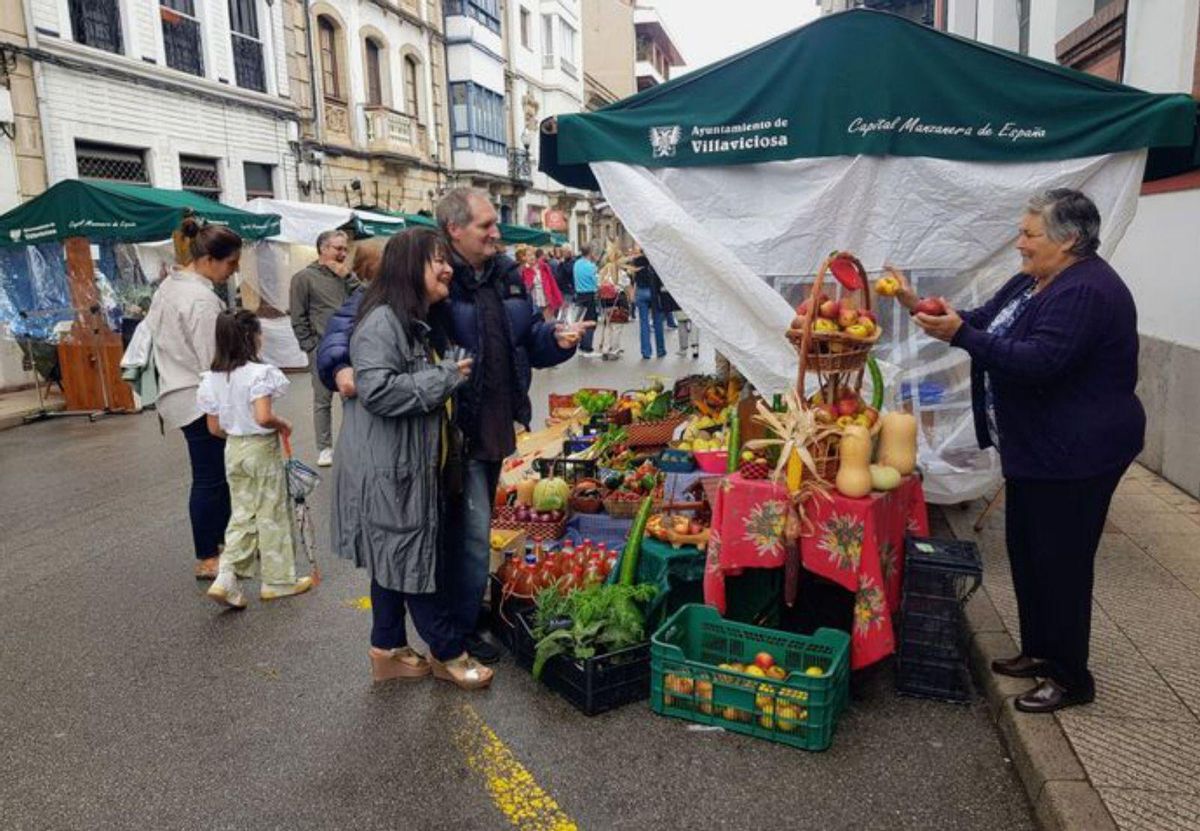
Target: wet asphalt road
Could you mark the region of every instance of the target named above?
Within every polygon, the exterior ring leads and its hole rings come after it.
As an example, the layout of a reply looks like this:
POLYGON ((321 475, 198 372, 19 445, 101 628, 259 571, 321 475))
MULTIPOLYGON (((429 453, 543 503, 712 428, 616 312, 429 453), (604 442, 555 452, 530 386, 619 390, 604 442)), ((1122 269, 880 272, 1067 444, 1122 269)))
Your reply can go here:
MULTIPOLYGON (((156 417, 145 414, 89 422, 75 418, 39 423, 0 433, 0 826, 7 828, 332 828, 465 829, 538 828, 569 820, 586 829, 705 828, 1018 829, 1033 828, 1027 802, 981 701, 959 707, 896 697, 887 670, 861 678, 829 752, 812 754, 733 734, 691 731, 685 722, 655 716, 643 702, 588 720, 505 659, 489 692, 466 694, 431 679, 371 687, 365 653, 370 614, 354 603, 366 593, 364 575, 326 553, 329 487, 318 489, 317 513, 325 581, 313 594, 235 613, 219 612, 193 578, 186 504, 187 462, 178 431, 160 437, 156 417), (526 786, 525 796, 505 794, 514 781, 526 786)), ((636 360, 563 367, 539 377, 535 401, 586 382, 633 386, 643 368, 676 374, 697 364, 673 359, 639 365, 636 360)), ((299 426, 298 453, 313 458, 306 375, 292 375, 293 390, 283 409, 299 426)))

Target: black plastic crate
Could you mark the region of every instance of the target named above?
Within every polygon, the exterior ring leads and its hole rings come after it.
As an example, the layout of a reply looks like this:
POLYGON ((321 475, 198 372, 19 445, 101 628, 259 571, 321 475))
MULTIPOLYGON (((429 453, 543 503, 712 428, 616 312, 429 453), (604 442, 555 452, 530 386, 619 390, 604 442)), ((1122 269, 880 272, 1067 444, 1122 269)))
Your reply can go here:
POLYGON ((504 602, 502 596, 502 585, 495 574, 489 576, 490 595, 489 630, 512 655, 517 666, 528 671, 532 669, 534 650, 534 643, 527 627, 520 623, 523 615, 532 613, 533 605, 529 600, 511 598, 504 602))
POLYGON ((966 633, 961 612, 956 605, 953 615, 927 615, 909 611, 902 614, 899 622, 898 653, 901 658, 930 658, 949 661, 962 661, 966 656, 966 633))
POLYGON ((946 661, 934 659, 899 655, 895 661, 895 689, 901 695, 958 703, 970 702, 972 690, 969 674, 964 661, 946 661))
MULTIPOLYGON (((648 699, 650 694, 650 643, 648 642, 587 659, 576 659, 560 655, 549 659, 544 667, 541 680, 585 715, 592 716, 633 702, 648 699)), ((532 611, 518 616, 531 644, 532 611)))
POLYGON ((978 588, 982 580, 982 562, 978 548, 973 542, 967 541, 914 537, 906 537, 904 588, 904 596, 919 595, 928 598, 950 599, 963 604, 978 588))
POLYGON ((533 460, 534 469, 542 478, 558 476, 572 483, 585 478, 596 478, 598 469, 596 461, 583 459, 571 459, 564 457, 556 457, 552 458, 538 458, 533 460))

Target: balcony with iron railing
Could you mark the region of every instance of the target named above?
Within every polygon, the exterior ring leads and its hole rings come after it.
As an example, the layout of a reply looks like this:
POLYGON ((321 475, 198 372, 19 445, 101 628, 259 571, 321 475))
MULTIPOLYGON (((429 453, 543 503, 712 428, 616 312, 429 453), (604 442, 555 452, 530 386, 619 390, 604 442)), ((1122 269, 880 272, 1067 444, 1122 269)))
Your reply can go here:
POLYGON ((519 148, 508 148, 507 154, 508 158, 509 176, 513 180, 527 184, 532 182, 532 166, 531 155, 528 150, 519 148))
POLYGON ((426 128, 418 122, 414 116, 379 105, 364 106, 366 129, 367 149, 372 152, 392 153, 423 159, 427 156, 426 128))

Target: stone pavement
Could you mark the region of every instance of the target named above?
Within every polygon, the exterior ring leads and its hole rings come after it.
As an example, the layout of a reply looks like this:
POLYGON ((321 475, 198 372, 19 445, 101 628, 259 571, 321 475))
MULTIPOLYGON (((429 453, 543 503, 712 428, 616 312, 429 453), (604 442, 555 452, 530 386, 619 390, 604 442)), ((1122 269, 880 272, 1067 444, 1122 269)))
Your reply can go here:
POLYGON ((1132 831, 1189 831, 1200 828, 1200 502, 1137 464, 1118 486, 1097 557, 1091 653, 1098 697, 1092 705, 1064 710, 1051 718, 1016 713, 1009 700, 1029 687, 1028 681, 995 677, 985 667, 992 658, 1015 654, 1018 619, 1005 547, 1002 499, 989 514, 980 534, 971 529, 984 503, 974 502, 965 510, 947 508, 946 516, 958 536, 978 541, 984 560, 984 588, 968 606, 977 676, 983 678, 992 708, 1042 827, 1132 831))

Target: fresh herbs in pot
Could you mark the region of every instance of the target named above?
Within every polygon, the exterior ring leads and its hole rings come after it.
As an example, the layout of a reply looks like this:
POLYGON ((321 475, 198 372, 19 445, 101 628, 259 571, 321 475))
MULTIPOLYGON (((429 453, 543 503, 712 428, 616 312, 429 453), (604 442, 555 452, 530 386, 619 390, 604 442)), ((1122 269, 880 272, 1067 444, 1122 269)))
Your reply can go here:
POLYGON ((563 597, 554 586, 544 589, 535 597, 536 608, 532 633, 536 642, 533 676, 539 679, 547 660, 558 654, 584 659, 642 643, 646 639, 644 615, 640 606, 654 598, 658 589, 651 584, 631 585, 600 584, 573 591, 563 597))

